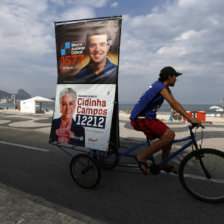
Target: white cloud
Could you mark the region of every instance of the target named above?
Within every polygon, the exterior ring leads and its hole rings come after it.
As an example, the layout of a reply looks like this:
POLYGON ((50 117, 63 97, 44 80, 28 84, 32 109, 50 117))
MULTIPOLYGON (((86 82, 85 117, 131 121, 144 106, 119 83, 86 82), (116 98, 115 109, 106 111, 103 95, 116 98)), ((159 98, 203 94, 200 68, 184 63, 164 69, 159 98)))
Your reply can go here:
POLYGON ((173 46, 166 47, 162 47, 157 51, 158 55, 164 56, 164 55, 168 56, 171 55, 175 55, 179 57, 182 56, 186 55, 188 53, 188 49, 184 46, 172 45, 173 46))
POLYGON ((28 89, 32 95, 37 86, 38 80, 42 80, 45 84, 42 77, 46 77, 46 81, 50 76, 56 78, 56 68, 53 73, 52 65, 55 65, 55 57, 53 61, 49 56, 52 52, 55 55, 54 45, 55 45, 53 21, 49 26, 49 21, 46 19, 49 13, 48 2, 44 0, 38 1, 38 5, 35 0, 24 1, 26 0, 16 1, 12 0, 10 1, 2 0, 0 4, 0 21, 1 19, 0 38, 1 45, 0 52, 0 56, 1 76, 2 80, 0 84, 0 89, 14 93, 20 88, 28 89))
POLYGON ((197 1, 198 0, 179 0, 179 4, 178 2, 179 6, 184 7, 194 6, 197 1))
POLYGON ((51 3, 56 4, 62 6, 66 5, 65 4, 64 0, 50 0, 51 3))
POLYGON ((76 5, 88 6, 96 8, 95 7, 96 7, 99 8, 97 7, 101 7, 105 6, 108 0, 96 0, 98 1, 94 0, 70 0, 70 3, 74 3, 76 5))
POLYGON ((118 6, 118 2, 113 2, 113 4, 112 2, 110 6, 113 8, 116 8, 118 6))
MULTIPOLYGON (((122 34, 121 61, 120 66, 122 74, 126 77, 131 77, 130 83, 134 81, 137 85, 146 85, 145 82, 149 83, 157 78, 159 72, 162 67, 168 65, 174 66, 178 70, 184 73, 183 79, 180 78, 181 82, 177 82, 177 90, 181 85, 181 83, 186 83, 185 77, 189 82, 192 88, 197 90, 197 83, 195 83, 194 77, 200 77, 203 81, 204 86, 209 87, 208 83, 214 83, 214 76, 221 79, 220 83, 224 83, 224 65, 223 61, 224 53, 224 46, 223 39, 224 29, 223 24, 224 18, 223 13, 220 9, 224 7, 223 1, 219 0, 210 0, 206 1, 192 0, 179 0, 163 7, 163 10, 158 10, 158 7, 149 14, 132 17, 128 15, 123 16, 122 34), (142 81, 134 79, 134 76, 141 77, 142 81)), ((197 100, 194 96, 194 90, 187 94, 188 89, 182 86, 181 95, 186 96, 186 100, 197 100)), ((127 88, 121 88, 121 95, 134 95, 131 89, 127 88)), ((213 94, 214 98, 218 97, 216 92, 211 89, 209 94, 213 94)), ((142 88, 136 88, 137 94, 141 95, 142 88)), ((200 103, 209 103, 205 97, 200 103)), ((127 87, 130 84, 126 82, 127 87)))
POLYGON ((63 12, 60 17, 60 20, 74 20, 78 19, 91 18, 95 17, 95 13, 93 9, 89 7, 77 7, 79 8, 73 7, 75 8, 72 8, 68 10, 63 12))
POLYGON ((37 19, 38 17, 43 16, 47 9, 47 5, 43 2, 36 7, 35 6, 35 10, 30 11, 31 4, 30 0, 28 5, 23 4, 23 0, 19 5, 12 5, 0 4, 0 14, 1 26, 0 33, 1 49, 10 52, 16 52, 14 51, 22 52, 26 52, 33 53, 37 54, 45 52, 51 52, 49 41, 53 41, 51 35, 43 21, 38 22, 37 19))
POLYGON ((198 33, 193 30, 191 30, 186 32, 185 32, 180 35, 179 37, 175 38, 176 41, 187 40, 191 38, 197 34, 198 33))

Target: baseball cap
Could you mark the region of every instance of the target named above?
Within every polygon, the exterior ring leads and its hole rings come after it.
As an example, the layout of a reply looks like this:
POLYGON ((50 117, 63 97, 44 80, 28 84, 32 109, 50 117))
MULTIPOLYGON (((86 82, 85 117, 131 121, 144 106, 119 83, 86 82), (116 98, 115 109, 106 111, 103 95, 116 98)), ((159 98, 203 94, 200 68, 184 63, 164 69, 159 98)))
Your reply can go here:
POLYGON ((170 75, 175 75, 176 77, 182 75, 182 73, 176 71, 173 67, 169 66, 165 67, 160 71, 159 77, 160 76, 162 78, 166 78, 170 75))

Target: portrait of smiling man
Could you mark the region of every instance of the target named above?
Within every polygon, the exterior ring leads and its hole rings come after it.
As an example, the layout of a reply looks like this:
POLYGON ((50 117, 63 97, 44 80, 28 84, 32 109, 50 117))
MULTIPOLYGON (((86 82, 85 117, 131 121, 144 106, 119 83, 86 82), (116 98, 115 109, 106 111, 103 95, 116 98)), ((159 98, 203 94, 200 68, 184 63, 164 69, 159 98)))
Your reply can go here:
POLYGON ((86 48, 90 59, 89 63, 76 74, 74 78, 75 78, 75 83, 98 84, 115 84, 117 79, 118 67, 109 60, 107 56, 109 50, 112 42, 109 34, 106 30, 102 29, 98 30, 96 30, 86 34, 86 48))

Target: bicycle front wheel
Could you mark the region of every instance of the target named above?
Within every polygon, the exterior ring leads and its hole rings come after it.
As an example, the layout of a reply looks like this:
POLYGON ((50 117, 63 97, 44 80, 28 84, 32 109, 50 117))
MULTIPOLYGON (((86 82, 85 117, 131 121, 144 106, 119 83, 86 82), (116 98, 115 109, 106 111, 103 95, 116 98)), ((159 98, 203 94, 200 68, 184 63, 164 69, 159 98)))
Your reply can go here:
POLYGON ((209 149, 205 148, 207 149, 202 149, 194 151, 187 155, 182 161, 180 165, 179 172, 180 181, 186 191, 199 200, 208 202, 213 203, 224 202, 224 153, 220 151, 213 149, 209 149))
POLYGON ((96 162, 93 158, 85 154, 78 154, 71 160, 70 167, 71 174, 75 182, 79 185, 85 188, 93 188, 99 183, 101 176, 101 171, 98 164, 96 162))

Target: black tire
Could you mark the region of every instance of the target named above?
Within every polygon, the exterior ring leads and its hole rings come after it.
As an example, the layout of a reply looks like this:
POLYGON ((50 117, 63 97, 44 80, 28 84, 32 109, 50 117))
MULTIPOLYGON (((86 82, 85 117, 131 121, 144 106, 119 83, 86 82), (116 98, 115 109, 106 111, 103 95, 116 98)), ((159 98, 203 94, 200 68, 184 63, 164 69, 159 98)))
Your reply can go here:
POLYGON ((215 203, 224 202, 224 152, 219 151, 214 149, 210 149, 206 148, 207 149, 202 149, 194 151, 187 155, 182 161, 179 168, 179 175, 180 181, 186 191, 191 194, 195 198, 206 202, 215 203))
POLYGON ((71 160, 70 167, 71 174, 75 182, 82 187, 87 188, 93 188, 99 183, 101 176, 101 171, 99 166, 95 160, 91 157, 85 154, 78 154, 71 160))

